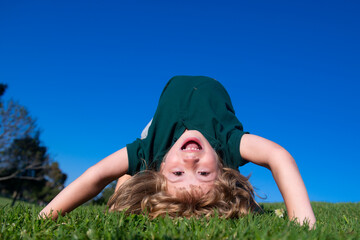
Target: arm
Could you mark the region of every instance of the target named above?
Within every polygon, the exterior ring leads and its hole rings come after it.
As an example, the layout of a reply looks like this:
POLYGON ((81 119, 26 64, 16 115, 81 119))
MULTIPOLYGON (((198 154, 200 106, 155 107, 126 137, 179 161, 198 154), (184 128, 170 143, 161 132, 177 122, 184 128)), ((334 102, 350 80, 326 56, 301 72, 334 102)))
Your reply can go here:
POLYGON ((276 182, 285 202, 289 218, 293 220, 295 219, 302 225, 304 221, 308 221, 310 227, 313 227, 316 221, 305 186, 295 161, 291 155, 283 148, 279 145, 271 141, 255 135, 247 134, 242 137, 240 145, 240 153, 243 158, 253 163, 267 168, 271 171, 275 181, 276 182))
POLYGON ((78 178, 58 194, 39 214, 41 217, 46 216, 50 216, 54 219, 56 219, 60 210, 62 214, 64 214, 71 211, 80 205, 94 197, 112 181, 126 173, 128 169, 128 160, 126 148, 123 148, 102 160, 87 170, 78 178))

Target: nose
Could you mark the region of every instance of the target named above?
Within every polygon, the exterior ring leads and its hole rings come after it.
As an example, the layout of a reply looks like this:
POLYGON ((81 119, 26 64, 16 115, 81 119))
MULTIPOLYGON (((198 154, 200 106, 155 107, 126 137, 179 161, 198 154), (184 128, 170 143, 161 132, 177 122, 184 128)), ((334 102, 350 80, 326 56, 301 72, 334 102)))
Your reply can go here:
POLYGON ((198 156, 194 155, 190 154, 192 155, 187 155, 183 157, 183 161, 186 163, 190 163, 189 164, 191 163, 194 164, 199 162, 200 160, 200 158, 198 156))

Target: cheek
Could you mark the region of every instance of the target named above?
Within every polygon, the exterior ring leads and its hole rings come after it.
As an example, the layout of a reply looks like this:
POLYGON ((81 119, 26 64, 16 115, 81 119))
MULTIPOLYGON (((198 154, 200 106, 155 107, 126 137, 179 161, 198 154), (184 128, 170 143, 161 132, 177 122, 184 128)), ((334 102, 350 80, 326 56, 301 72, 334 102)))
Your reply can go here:
POLYGON ((216 153, 212 153, 212 156, 209 158, 212 160, 208 161, 212 163, 211 164, 215 167, 213 168, 218 170, 219 166, 219 164, 220 160, 217 154, 216 153))
POLYGON ((160 171, 162 174, 165 164, 163 161, 160 166, 160 171))
POLYGON ((160 172, 166 171, 168 169, 174 166, 175 164, 176 166, 176 155, 174 153, 168 152, 165 156, 160 166, 160 172))
POLYGON ((175 151, 171 151, 171 150, 164 156, 163 161, 163 163, 167 164, 170 163, 174 162, 176 159, 176 155, 175 151))

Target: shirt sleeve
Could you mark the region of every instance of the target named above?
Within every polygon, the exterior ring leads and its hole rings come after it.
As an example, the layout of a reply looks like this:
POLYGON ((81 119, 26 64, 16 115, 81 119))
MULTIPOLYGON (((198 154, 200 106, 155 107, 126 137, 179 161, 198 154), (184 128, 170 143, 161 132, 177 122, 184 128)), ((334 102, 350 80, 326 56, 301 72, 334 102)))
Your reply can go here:
POLYGON ((128 170, 127 174, 132 175, 136 174, 138 172, 142 169, 142 165, 143 165, 141 160, 142 158, 144 162, 143 152, 140 142, 141 144, 141 140, 140 139, 136 139, 135 141, 131 143, 126 145, 128 154, 128 170))
POLYGON ((241 157, 240 152, 240 145, 241 139, 244 134, 248 134, 249 133, 238 129, 235 129, 230 136, 227 143, 227 154, 228 158, 224 159, 225 166, 235 169, 236 169, 240 166, 242 166, 249 162, 241 157))

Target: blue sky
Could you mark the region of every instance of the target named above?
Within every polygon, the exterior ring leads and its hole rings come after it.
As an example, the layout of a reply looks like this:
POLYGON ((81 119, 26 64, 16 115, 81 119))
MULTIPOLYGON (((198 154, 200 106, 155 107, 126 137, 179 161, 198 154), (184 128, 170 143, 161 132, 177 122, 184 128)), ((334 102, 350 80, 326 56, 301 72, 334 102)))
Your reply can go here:
MULTIPOLYGON (((142 129, 152 117, 160 94, 168 79, 175 75, 206 75, 217 79, 226 87, 232 99, 237 115, 247 131, 275 141, 286 148, 295 157, 308 190, 311 200, 335 202, 360 201, 358 172, 360 168, 359 138, 360 106, 360 63, 359 4, 354 1, 133 1, 14 1, 2 0, 0 4, 0 82, 10 85, 3 99, 15 99, 29 110, 42 130, 41 139, 64 172, 68 174, 67 185, 93 164, 132 141, 140 135, 142 129)), ((249 164, 240 170, 245 174, 252 174, 251 181, 261 196, 267 195, 266 201, 282 201, 281 196, 269 171, 249 164)))

